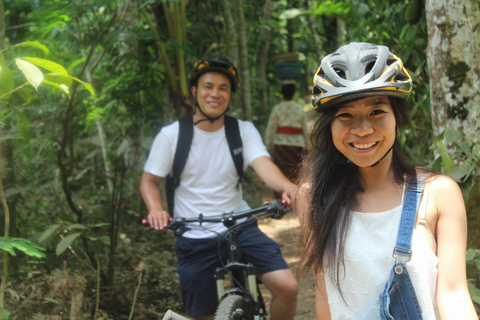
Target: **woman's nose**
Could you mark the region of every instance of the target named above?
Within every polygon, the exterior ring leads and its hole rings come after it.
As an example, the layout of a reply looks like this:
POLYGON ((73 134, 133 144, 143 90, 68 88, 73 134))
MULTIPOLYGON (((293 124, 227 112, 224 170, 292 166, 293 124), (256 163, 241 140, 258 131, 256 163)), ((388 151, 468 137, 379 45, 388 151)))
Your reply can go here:
POLYGON ((352 134, 354 134, 360 136, 365 136, 370 134, 373 132, 373 128, 371 122, 367 119, 363 118, 359 118, 354 121, 352 126, 351 129, 352 134))

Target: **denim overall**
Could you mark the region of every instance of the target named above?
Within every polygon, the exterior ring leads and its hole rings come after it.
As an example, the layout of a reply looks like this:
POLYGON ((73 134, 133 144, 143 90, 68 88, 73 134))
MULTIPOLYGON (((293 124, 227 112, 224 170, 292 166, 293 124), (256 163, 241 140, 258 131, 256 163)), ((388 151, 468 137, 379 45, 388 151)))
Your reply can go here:
POLYGON ((406 268, 405 263, 409 261, 411 256, 411 244, 412 236, 419 204, 424 184, 424 180, 417 180, 416 176, 414 175, 407 187, 404 202, 402 214, 397 237, 397 242, 392 255, 395 259, 395 264, 391 270, 390 275, 383 292, 379 296, 381 305, 380 310, 380 319, 385 320, 413 320, 422 319, 421 310, 412 284, 406 268))

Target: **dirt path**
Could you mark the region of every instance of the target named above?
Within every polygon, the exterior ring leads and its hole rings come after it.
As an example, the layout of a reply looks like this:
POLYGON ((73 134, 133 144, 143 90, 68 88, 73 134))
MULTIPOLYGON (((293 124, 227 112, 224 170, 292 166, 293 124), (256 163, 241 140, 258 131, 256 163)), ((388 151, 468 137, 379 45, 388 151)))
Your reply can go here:
MULTIPOLYGON (((299 249, 300 228, 296 214, 295 212, 289 214, 280 220, 262 220, 259 224, 260 229, 281 245, 282 254, 294 273, 294 275, 300 258, 299 249)), ((312 320, 316 318, 314 301, 315 295, 315 289, 313 285, 313 276, 310 275, 300 280, 299 285, 298 299, 295 320, 312 320)), ((268 308, 271 298, 270 292, 263 286, 260 287, 268 308)))

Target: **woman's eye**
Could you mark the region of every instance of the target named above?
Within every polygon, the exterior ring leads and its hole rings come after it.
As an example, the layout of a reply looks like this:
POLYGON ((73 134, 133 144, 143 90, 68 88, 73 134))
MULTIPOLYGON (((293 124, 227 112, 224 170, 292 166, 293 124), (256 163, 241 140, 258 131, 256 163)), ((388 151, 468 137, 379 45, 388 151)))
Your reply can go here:
POLYGON ((349 113, 340 113, 336 115, 336 117, 341 118, 350 118, 353 116, 349 113))
POLYGON ((386 112, 385 111, 380 109, 376 109, 378 110, 373 110, 371 114, 374 115, 382 114, 386 112))

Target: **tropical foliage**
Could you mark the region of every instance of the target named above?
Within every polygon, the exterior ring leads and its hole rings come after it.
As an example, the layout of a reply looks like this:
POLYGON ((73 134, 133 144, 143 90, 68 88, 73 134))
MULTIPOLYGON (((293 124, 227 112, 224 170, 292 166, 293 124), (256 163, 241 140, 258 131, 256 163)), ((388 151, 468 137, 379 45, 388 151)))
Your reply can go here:
MULTIPOLYGON (((412 159, 430 167, 439 156, 443 161, 436 167, 451 170, 448 151, 434 138, 430 120, 429 76, 425 51, 427 44, 427 23, 423 6, 411 5, 404 1, 378 0, 287 0, 270 1, 234 0, 189 1, 182 0, 0 0, 4 14, 6 42, 0 49, 0 136, 5 204, 0 211, 1 219, 10 215, 10 239, 1 238, 0 249, 13 255, 20 250, 26 253, 9 258, 9 280, 5 284, 5 307, 11 317, 42 319, 50 317, 77 319, 145 319, 162 315, 167 308, 181 310, 173 249, 175 238, 169 233, 146 233, 140 223, 146 212, 138 190, 140 176, 152 139, 162 126, 193 109, 187 86, 188 70, 199 57, 211 54, 222 54, 234 60, 240 71, 248 74, 233 104, 232 113, 239 117, 249 119, 263 132, 270 108, 279 100, 279 83, 275 71, 275 56, 295 51, 302 66, 297 99, 307 107, 312 76, 324 54, 349 41, 368 41, 387 45, 403 59, 415 82, 415 91, 412 97, 414 125, 402 134, 401 140, 412 159)), ((256 179, 250 171, 245 183, 251 205, 255 205, 256 179)), ((463 144, 472 165, 477 166, 480 157, 478 147, 463 144)), ((457 180, 473 179, 470 166, 457 180)), ((455 132, 449 131, 443 134, 450 142, 455 132)), ((471 262, 478 260, 478 253, 470 253, 471 262)))

